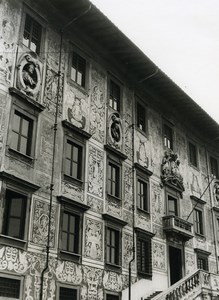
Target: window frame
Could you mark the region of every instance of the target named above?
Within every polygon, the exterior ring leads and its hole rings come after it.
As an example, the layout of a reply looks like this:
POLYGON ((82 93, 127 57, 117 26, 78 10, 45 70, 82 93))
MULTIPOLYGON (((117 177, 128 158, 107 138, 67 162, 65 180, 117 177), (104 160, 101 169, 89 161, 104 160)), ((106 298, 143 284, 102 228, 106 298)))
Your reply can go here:
POLYGON ((197 268, 208 272, 209 270, 209 262, 208 260, 209 256, 211 253, 198 248, 195 248, 194 251, 196 252, 196 256, 197 268), (199 260, 203 262, 201 263, 204 263, 206 268, 201 268, 197 267, 199 266, 199 260))
POLYGON ((59 237, 59 245, 58 247, 59 251, 59 255, 61 259, 65 259, 77 262, 77 263, 81 261, 82 251, 83 229, 84 217, 84 213, 90 208, 89 206, 79 202, 73 200, 64 196, 58 196, 57 198, 61 206, 60 209, 60 216, 59 237), (63 223, 63 216, 65 212, 67 212, 71 215, 73 215, 77 217, 77 221, 78 223, 77 227, 78 229, 76 233, 77 235, 76 239, 78 243, 78 247, 76 252, 70 251, 63 249, 62 243, 63 223))
POLYGON ((216 157, 212 156, 209 157, 210 170, 211 174, 217 178, 215 179, 219 179, 219 168, 218 159, 216 157), (215 166, 213 167, 213 161, 215 164, 215 166), (214 168, 215 167, 216 165, 216 168, 214 168), (215 175, 214 173, 215 171, 215 175))
POLYGON ((79 286, 76 286, 71 284, 71 285, 63 283, 59 283, 58 281, 57 286, 57 299, 60 299, 60 289, 62 288, 71 290, 75 290, 77 295, 76 296, 77 299, 75 300, 79 300, 80 298, 80 290, 79 286))
MULTIPOLYGON (((23 276, 19 276, 19 277, 15 275, 13 275, 6 273, 8 274, 4 273, 1 273, 0 276, 0 278, 10 279, 19 281, 20 283, 19 294, 19 298, 15 298, 13 299, 18 299, 20 300, 24 298, 22 298, 23 294, 23 284, 24 278, 23 276)), ((1 295, 0 297, 2 297, 1 295)))
POLYGON ((147 135, 148 135, 148 108, 146 104, 142 102, 141 98, 140 98, 136 96, 135 99, 136 107, 135 112, 136 110, 135 116, 136 114, 136 122, 135 122, 137 130, 139 130, 142 134, 147 135), (140 128, 139 113, 139 109, 138 111, 139 106, 141 107, 140 111, 141 113, 143 108, 144 112, 143 114, 145 116, 143 117, 144 121, 144 128, 140 128))
POLYGON ((173 128, 174 126, 168 122, 163 122, 163 126, 162 130, 163 134, 162 133, 163 140, 163 144, 164 148, 174 150, 174 141, 175 143, 174 136, 174 130, 173 128), (171 137, 169 139, 167 132, 166 134, 166 129, 170 129, 171 133, 171 137), (170 144, 168 147, 168 140, 170 144))
POLYGON ((62 168, 62 180, 68 182, 72 183, 77 186, 84 188, 85 173, 85 169, 86 147, 86 142, 91 136, 91 135, 81 129, 78 128, 66 120, 65 120, 63 121, 62 121, 64 137, 63 147, 62 168), (65 173, 65 167, 67 151, 67 141, 70 141, 71 144, 74 145, 78 146, 81 150, 81 154, 80 171, 80 180, 79 178, 75 178, 65 173))
POLYGON ((198 169, 199 163, 198 150, 197 146, 194 142, 188 141, 188 153, 190 167, 191 166, 195 168, 198 169), (193 149, 190 148, 192 147, 193 149))
POLYGON ((179 191, 175 190, 174 189, 167 186, 166 187, 165 195, 166 199, 166 215, 169 216, 174 215, 172 216, 180 217, 180 201, 181 195, 179 191), (176 206, 176 214, 170 214, 169 207, 169 198, 171 198, 175 200, 176 206))
POLYGON ((112 296, 117 297, 117 300, 121 300, 121 293, 114 292, 105 290, 104 300, 108 300, 108 296, 112 296))
POLYGON ((192 201, 193 207, 193 220, 194 234, 197 236, 204 238, 206 233, 205 230, 205 215, 204 206, 206 203, 205 201, 196 197, 192 195, 190 197, 192 201), (202 224, 200 228, 202 230, 197 230, 197 224, 199 224, 200 223, 196 221, 196 213, 197 211, 200 215, 201 213, 202 224), (202 232, 199 232, 200 231, 202 232))
POLYGON ((109 74, 108 77, 108 82, 107 95, 108 101, 107 99, 108 108, 113 111, 116 112, 121 113, 122 111, 123 93, 123 88, 122 84, 118 79, 113 76, 109 74), (114 101, 115 98, 111 99, 111 84, 112 84, 119 88, 119 100, 115 101, 114 101), (115 109, 114 104, 115 102, 117 103, 117 107, 115 109), (112 100, 112 105, 110 105, 110 103, 112 100))
POLYGON ((20 33, 20 39, 19 43, 22 47, 26 49, 26 51, 30 51, 34 53, 38 56, 43 58, 45 57, 45 53, 43 51, 45 47, 45 37, 46 33, 47 21, 39 15, 28 6, 26 4, 23 6, 22 19, 20 33), (26 15, 28 15, 32 18, 31 19, 38 23, 41 27, 41 34, 39 51, 38 52, 34 51, 23 43, 24 30, 25 30, 26 15))
POLYGON ((153 274, 153 270, 152 261, 153 260, 152 253, 152 239, 154 236, 154 234, 137 227, 135 227, 136 237, 136 244, 137 262, 136 260, 137 268, 137 275, 143 278, 152 279, 153 274), (144 260, 147 259, 149 260, 147 261, 145 261, 145 266, 147 263, 147 271, 142 270, 142 259, 143 255, 140 254, 144 254, 142 252, 142 247, 139 251, 139 243, 143 243, 147 245, 147 249, 145 251, 144 256, 144 260), (141 253, 138 252, 140 251, 141 253), (141 263, 141 268, 140 266, 141 263))

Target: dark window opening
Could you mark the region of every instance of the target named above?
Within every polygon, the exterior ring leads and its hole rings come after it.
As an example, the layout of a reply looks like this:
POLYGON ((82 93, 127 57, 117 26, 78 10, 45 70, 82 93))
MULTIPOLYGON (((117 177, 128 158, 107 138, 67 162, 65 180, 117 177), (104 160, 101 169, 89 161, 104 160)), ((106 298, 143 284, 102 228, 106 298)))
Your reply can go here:
POLYGON ((147 183, 143 181, 139 180, 138 179, 137 186, 137 192, 138 190, 137 199, 138 207, 143 210, 147 211, 147 212, 149 211, 148 194, 147 187, 147 183))
POLYGON ((120 168, 112 163, 110 162, 109 161, 108 170, 108 193, 113 196, 115 197, 119 197, 120 195, 120 168))
POLYGON ((210 157, 210 161, 211 171, 212 175, 216 177, 217 178, 219 178, 218 171, 218 163, 216 159, 212 157, 210 157))
POLYGON ((65 211, 64 211, 63 215, 62 226, 61 238, 62 250, 78 254, 79 252, 79 229, 80 217, 69 212, 65 211))
POLYGON ((195 233, 203 235, 203 219, 202 210, 196 209, 194 209, 194 225, 195 233))
POLYGON ((0 297, 12 298, 19 299, 20 293, 20 280, 17 280, 9 278, 0 277, 0 297))
POLYGON ((42 26, 30 16, 31 15, 26 14, 24 30, 23 39, 23 44, 32 50, 32 51, 37 53, 38 55, 40 51, 41 40, 42 32, 42 26))
POLYGON ((66 146, 66 150, 65 169, 65 174, 79 180, 81 180, 82 176, 82 147, 68 140, 67 141, 66 146))
POLYGON ((118 111, 120 111, 120 99, 121 95, 120 94, 120 86, 116 84, 116 83, 111 80, 110 79, 110 83, 109 98, 109 106, 115 110, 118 111))
POLYGON ((118 300, 121 298, 117 295, 107 294, 106 296, 106 300, 118 300))
POLYGON ((61 287, 60 288, 59 300, 75 300, 79 299, 77 297, 77 291, 78 290, 69 288, 61 287))
POLYGON ((202 254, 197 253, 197 265, 198 269, 205 270, 203 271, 208 271, 209 267, 208 266, 208 257, 202 254))
POLYGON ((86 60, 80 56, 80 55, 75 52, 73 52, 72 57, 71 75, 71 79, 79 85, 83 87, 85 87, 86 68, 86 60))
POLYGON ((191 143, 189 143, 189 158, 190 162, 193 166, 197 167, 197 150, 195 145, 191 143))
POLYGON ((145 132, 146 132, 146 112, 145 107, 138 103, 137 104, 137 127, 141 130, 145 132))
POLYGON ((176 216, 178 215, 177 202, 177 198, 171 197, 173 196, 168 195, 168 215, 172 215, 176 216))
POLYGON ((168 148, 173 150, 173 133, 172 128, 168 126, 165 123, 164 125, 164 146, 168 148))
POLYGON ((111 264, 118 265, 119 265, 119 231, 116 230, 111 228, 107 228, 106 233, 106 262, 111 264))
POLYGON ((151 242, 152 241, 148 240, 138 238, 137 243, 137 266, 138 272, 143 273, 150 276, 152 275, 152 267, 151 242))

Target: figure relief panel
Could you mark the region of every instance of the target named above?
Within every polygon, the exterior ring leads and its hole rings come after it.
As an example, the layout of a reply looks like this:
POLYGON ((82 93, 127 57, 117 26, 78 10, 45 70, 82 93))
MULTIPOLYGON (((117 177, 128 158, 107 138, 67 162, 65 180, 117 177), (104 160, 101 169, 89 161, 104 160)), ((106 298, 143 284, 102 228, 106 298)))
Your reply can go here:
POLYGON ((65 92, 64 105, 64 119, 71 123, 77 127, 86 131, 88 131, 89 109, 89 99, 88 95, 86 95, 70 85, 67 85, 66 88, 65 92))
POLYGON ((147 138, 141 134, 137 131, 136 130, 135 139, 135 152, 136 158, 135 156, 135 161, 142 166, 148 168, 149 166, 149 150, 150 152, 148 141, 147 143, 147 138))
POLYGON ((22 54, 22 55, 18 57, 17 66, 16 82, 16 86, 21 92, 39 102, 40 102, 40 96, 42 83, 43 65, 34 52, 29 52, 23 53, 22 47, 18 49, 22 54))
POLYGON ((125 193, 124 200, 124 208, 126 208, 128 210, 132 210, 133 198, 133 175, 132 168, 126 165, 124 168, 124 195, 125 193))
POLYGON ((112 291, 118 292, 122 291, 123 284, 122 279, 122 275, 114 272, 104 271, 103 281, 103 285, 105 289, 112 291))
POLYGON ((7 0, 1 0, 0 23, 0 85, 7 87, 13 84, 13 77, 14 67, 15 53, 17 49, 17 41, 19 26, 19 21, 20 17, 17 12, 19 10, 18 6, 15 1, 7 0))
POLYGON ((122 121, 119 113, 117 112, 113 112, 109 114, 108 121, 108 144, 115 148, 116 149, 121 151, 122 150, 123 136, 122 125, 122 121))
POLYGON ((166 272, 166 252, 165 245, 160 243, 154 242, 152 242, 153 260, 153 268, 162 271, 166 272))
MULTIPOLYGON (((133 236, 131 234, 124 232, 123 237, 123 254, 122 259, 123 257, 123 262, 122 267, 128 269, 129 267, 129 262, 131 261, 133 254, 133 236)), ((135 264, 133 262, 132 267, 133 272, 135 268, 135 264)))
POLYGON ((201 189, 199 181, 198 176, 194 174, 192 174, 191 182, 190 186, 192 194, 197 197, 199 198, 201 194, 201 189))
POLYGON ((133 91, 128 89, 125 89, 124 92, 125 93, 124 98, 124 104, 125 110, 123 115, 124 133, 124 148, 125 156, 126 154, 129 159, 132 159, 132 145, 133 147, 132 138, 132 122, 133 124, 132 118, 132 114, 133 96, 133 91))
POLYGON ((63 283, 70 283, 76 285, 77 285, 81 284, 82 280, 82 267, 79 265, 69 261, 58 261, 57 267, 56 268, 55 273, 57 280, 63 283))
MULTIPOLYGON (((47 243, 48 229, 49 219, 48 214, 49 216, 49 204, 34 197, 33 202, 32 223, 32 227, 31 242, 32 242, 38 245, 45 246, 47 243)), ((57 213, 56 208, 53 204, 52 208, 51 215, 50 240, 50 247, 54 248, 55 246, 55 237, 56 231, 55 233, 57 222, 56 223, 57 217, 57 213)))
POLYGON ((214 205, 217 207, 219 207, 219 182, 218 180, 214 182, 213 187, 214 202, 214 205))
POLYGON ((164 215, 164 201, 162 201, 161 189, 160 185, 153 183, 152 184, 152 196, 151 200, 152 206, 152 218, 153 222, 158 224, 162 225, 162 218, 164 215))
POLYGON ((90 116, 90 129, 89 131, 93 138, 102 143, 104 143, 105 129, 105 106, 106 90, 105 86, 106 78, 106 74, 96 66, 92 64, 91 75, 91 95, 90 116))
POLYGON ((103 213, 103 200, 97 198, 90 195, 87 195, 87 204, 90 208, 90 210, 100 214, 103 213))
POLYGON ((104 152, 95 147, 91 145, 89 145, 88 166, 88 191, 89 193, 98 197, 103 198, 104 178, 104 152))
POLYGON ((86 218, 85 221, 85 235, 84 252, 84 256, 91 259, 101 261, 103 260, 103 223, 95 220, 94 219, 86 218))
POLYGON ((83 269, 83 286, 82 291, 83 299, 81 296, 81 299, 85 300, 103 300, 102 284, 103 270, 95 268, 84 266, 83 269))
POLYGON ((151 166, 153 173, 159 176, 160 174, 160 167, 158 163, 156 162, 160 161, 161 157, 161 156, 160 152, 163 146, 162 143, 161 138, 162 134, 161 121, 159 115, 154 111, 150 110, 149 123, 148 125, 150 129, 149 132, 149 139, 151 147, 151 166))

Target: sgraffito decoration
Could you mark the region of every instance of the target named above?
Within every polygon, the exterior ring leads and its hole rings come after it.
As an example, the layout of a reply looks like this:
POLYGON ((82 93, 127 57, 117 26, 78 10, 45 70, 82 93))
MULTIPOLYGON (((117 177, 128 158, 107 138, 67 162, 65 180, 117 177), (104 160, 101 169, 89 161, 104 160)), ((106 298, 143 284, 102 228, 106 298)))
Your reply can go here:
POLYGON ((108 198, 105 205, 106 205, 106 211, 112 215, 118 218, 121 218, 122 216, 122 212, 121 201, 116 199, 110 198, 108 198))
POLYGON ((162 201, 161 193, 161 189, 160 186, 154 183, 152 183, 152 198, 151 200, 153 204, 152 207, 152 218, 153 222, 161 225, 162 223, 162 217, 164 213, 164 209, 162 201))
POLYGON ((42 65, 40 61, 37 59, 36 54, 32 53, 24 53, 20 58, 17 67, 18 68, 17 75, 17 88, 24 93, 29 96, 33 98, 37 101, 39 100, 39 96, 41 84, 42 65))
POLYGON ((90 145, 89 148, 89 155, 88 162, 89 160, 88 179, 88 192, 101 198, 103 197, 103 179, 104 173, 103 174, 104 168, 103 164, 104 160, 104 155, 103 151, 100 150, 95 147, 90 145))
POLYGON ((108 127, 108 132, 109 140, 109 144, 115 147, 116 148, 121 149, 122 143, 122 124, 121 119, 119 113, 113 113, 109 116, 108 127))
POLYGON ((70 283, 76 285, 77 285, 81 284, 82 280, 82 271, 81 266, 72 262, 66 261, 60 262, 62 261, 58 261, 58 264, 55 273, 57 279, 61 282, 66 283, 70 283))
POLYGON ((219 181, 216 181, 214 184, 213 192, 214 194, 214 198, 215 206, 219 207, 219 181))
POLYGON ((122 275, 114 272, 104 271, 103 281, 103 285, 105 289, 118 292, 122 291, 122 285, 123 287, 122 280, 122 275))
POLYGON ((154 242, 152 243, 153 251, 153 267, 161 271, 165 271, 166 269, 166 260, 165 245, 160 243, 154 242))
POLYGON ((0 271, 7 271, 14 272, 20 274, 22 274, 26 272, 28 268, 28 263, 26 255, 26 252, 25 252, 13 247, 9 247, 8 246, 4 247, 1 247, 0 250, 0 271))
POLYGON ((95 268, 85 266, 83 269, 83 280, 85 283, 87 287, 87 300, 102 300, 101 295, 103 294, 101 293, 102 287, 101 289, 102 282, 103 270, 95 268))
POLYGON ((132 180, 133 176, 132 169, 131 167, 125 166, 124 171, 124 191, 125 195, 124 200, 124 207, 129 210, 133 209, 132 208, 133 200, 133 195, 132 188, 133 190, 132 183, 133 182, 132 180))
MULTIPOLYGON (((131 261, 133 254, 133 236, 131 234, 125 233, 124 232, 123 243, 123 268, 129 269, 129 262, 131 261)), ((133 271, 134 269, 135 264, 133 262, 132 267, 133 271)))
POLYGON ((103 213, 103 200, 101 200, 95 197, 88 195, 87 196, 87 205, 90 206, 90 210, 98 213, 103 213))
POLYGON ((84 253, 85 257, 87 257, 95 260, 102 261, 103 259, 103 245, 102 247, 103 241, 103 226, 102 222, 99 222, 95 220, 88 218, 86 218, 85 223, 85 243, 84 248, 85 246, 84 253))
POLYGON ((162 181, 164 184, 169 183, 172 185, 176 186, 178 188, 182 191, 184 191, 183 178, 179 171, 179 168, 180 162, 178 158, 178 155, 175 153, 170 149, 169 149, 165 151, 165 154, 162 163, 162 173, 161 177, 162 181))

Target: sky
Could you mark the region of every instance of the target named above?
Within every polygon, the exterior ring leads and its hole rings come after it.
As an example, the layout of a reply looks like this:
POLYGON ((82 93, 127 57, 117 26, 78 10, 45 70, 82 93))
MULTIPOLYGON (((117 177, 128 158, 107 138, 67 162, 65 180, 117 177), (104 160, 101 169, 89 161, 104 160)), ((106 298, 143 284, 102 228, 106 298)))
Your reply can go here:
POLYGON ((131 40, 163 71, 211 116, 219 124, 219 0, 90 0, 96 6, 131 40))

